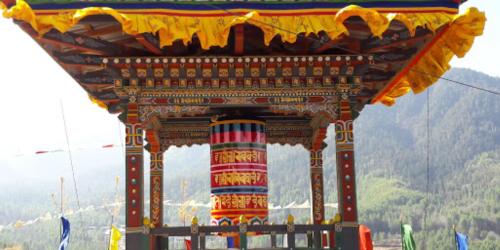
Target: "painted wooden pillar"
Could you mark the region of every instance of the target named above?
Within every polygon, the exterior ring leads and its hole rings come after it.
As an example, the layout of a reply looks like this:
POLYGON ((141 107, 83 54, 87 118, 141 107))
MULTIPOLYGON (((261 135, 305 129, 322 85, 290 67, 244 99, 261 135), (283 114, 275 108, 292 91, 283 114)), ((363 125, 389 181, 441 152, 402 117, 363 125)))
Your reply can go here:
POLYGON ((138 117, 138 105, 135 103, 131 103, 127 105, 126 130, 126 250, 142 250, 147 244, 147 240, 144 234, 143 221, 144 200, 143 193, 143 129, 138 117))
MULTIPOLYGON (((158 149, 153 149, 153 146, 150 153, 150 209, 151 227, 158 228, 163 225, 163 152, 158 149)), ((151 236, 150 249, 157 249, 160 245, 160 237, 151 236)))
MULTIPOLYGON (((324 220, 325 216, 324 201, 323 170, 323 161, 322 157, 323 145, 318 148, 314 148, 309 150, 310 154, 310 165, 311 187, 311 196, 312 202, 311 206, 312 218, 313 224, 318 225, 322 224, 324 220)), ((319 231, 314 231, 313 234, 314 243, 314 247, 319 248, 321 247, 321 240, 319 231)))
MULTIPOLYGON (((148 143, 146 147, 150 154, 150 220, 150 228, 160 228, 163 224, 163 151, 160 142, 159 130, 161 129, 161 123, 157 117, 151 117, 148 121, 144 122, 146 131, 146 139, 148 143)), ((161 237, 150 235, 150 249, 153 250, 160 249, 161 243, 161 237)))
POLYGON ((150 211, 151 223, 155 228, 163 226, 163 153, 160 151, 154 151, 150 153, 151 157, 150 180, 150 211))
POLYGON ((310 149, 310 165, 311 187, 311 196, 312 204, 311 208, 313 224, 320 224, 324 221, 325 217, 324 201, 323 170, 323 165, 322 154, 323 148, 318 149, 310 149))
POLYGON ((342 236, 343 236, 341 249, 359 249, 359 244, 356 197, 354 149, 353 122, 352 109, 351 111, 350 103, 346 100, 342 100, 340 103, 340 110, 339 117, 335 123, 336 143, 338 199, 338 208, 342 221, 342 236))

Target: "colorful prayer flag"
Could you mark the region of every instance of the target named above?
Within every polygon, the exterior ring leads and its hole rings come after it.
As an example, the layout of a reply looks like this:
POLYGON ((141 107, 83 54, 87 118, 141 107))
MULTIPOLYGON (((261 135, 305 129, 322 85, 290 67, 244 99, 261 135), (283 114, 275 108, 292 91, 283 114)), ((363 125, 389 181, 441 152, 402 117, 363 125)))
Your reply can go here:
POLYGON ((371 237, 371 231, 368 227, 364 225, 360 225, 359 228, 359 234, 360 250, 373 250, 373 245, 371 237))
POLYGON ((112 226, 110 234, 109 250, 118 250, 119 248, 119 242, 122 236, 120 231, 114 226, 112 226))
POLYGON ((61 216, 62 226, 62 232, 61 239, 60 243, 59 250, 65 250, 69 249, 67 247, 69 243, 70 233, 70 223, 66 218, 62 217, 61 216))
POLYGON ((461 233, 455 232, 455 235, 457 250, 468 250, 468 239, 467 235, 461 233))
POLYGON ((405 224, 401 224, 401 229, 402 245, 402 249, 405 250, 416 250, 416 245, 412 235, 413 231, 412 230, 411 225, 405 224))
POLYGON ((234 248, 235 246, 234 242, 234 238, 232 237, 227 237, 227 248, 234 248))
POLYGON ((185 242, 186 250, 191 250, 192 248, 191 244, 191 240, 184 239, 186 240, 184 240, 185 242))

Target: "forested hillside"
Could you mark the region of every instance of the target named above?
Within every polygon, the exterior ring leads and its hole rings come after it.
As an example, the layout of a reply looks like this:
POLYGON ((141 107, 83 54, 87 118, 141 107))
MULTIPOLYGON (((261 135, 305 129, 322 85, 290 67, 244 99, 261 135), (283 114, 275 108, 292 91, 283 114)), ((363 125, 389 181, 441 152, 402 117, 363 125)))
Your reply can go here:
MULTIPOLYGON (((427 245, 427 249, 453 249, 452 225, 471 237, 471 249, 500 249, 500 97, 495 95, 442 81, 430 89, 429 115, 427 119, 426 94, 404 96, 392 107, 377 105, 366 107, 355 122, 356 160, 360 222, 371 227, 376 242, 382 242, 399 237, 399 224, 401 220, 412 224, 417 237, 417 246, 427 245), (427 209, 427 231, 423 232, 426 195, 430 197, 427 209), (426 194, 427 164, 427 152, 429 152, 429 186, 426 194), (427 120, 430 125, 429 149, 427 147, 427 120)), ((36 183, 47 183, 36 179, 25 189, 12 188, 13 183, 0 179, 0 187, 10 186, 10 192, 0 192, 0 217, 0 249, 4 246, 21 245, 28 249, 54 249, 58 233, 57 222, 51 219, 18 228, 8 224, 20 220, 25 221, 56 210, 48 195, 55 190, 36 183)), ((72 243, 81 247, 90 240, 94 246, 104 248, 106 241, 105 231, 110 222, 110 213, 98 207, 113 200, 113 176, 123 175, 121 152, 115 152, 109 160, 87 165, 89 169, 79 178, 82 191, 82 207, 94 206, 94 210, 71 216, 81 230, 75 227, 72 243), (100 176, 93 176, 92 168, 100 168, 100 176)), ((166 152, 165 175, 165 188, 166 198, 175 204, 189 199, 205 204, 209 202, 209 146, 196 146, 191 148, 172 149, 166 152), (187 183, 185 193, 180 191, 182 181, 187 183)), ((307 151, 299 146, 294 147, 271 145, 268 149, 268 161, 271 204, 283 207, 293 202, 301 204, 309 199, 309 161, 307 151)), ((326 141, 329 145, 324 151, 324 163, 326 203, 336 203, 335 149, 331 128, 326 141)), ((456 80, 495 90, 500 90, 500 79, 465 69, 453 69, 445 76, 456 80)), ((271 220, 277 223, 284 221, 288 213, 294 214, 298 222, 305 223, 309 217, 308 209, 271 209, 271 220)), ((170 225, 181 224, 178 205, 166 209, 165 221, 170 225)), ((198 215, 203 223, 208 223, 208 207, 198 207, 189 211, 198 215)), ((80 157, 80 161, 92 161, 92 155, 88 152, 80 157)), ((327 207, 327 216, 332 217, 336 211, 331 207, 327 207)), ((123 210, 117 220, 123 225, 123 210)), ((70 196, 68 203, 74 204, 70 196)), ((3 176, 9 175, 8 170, 3 176)))

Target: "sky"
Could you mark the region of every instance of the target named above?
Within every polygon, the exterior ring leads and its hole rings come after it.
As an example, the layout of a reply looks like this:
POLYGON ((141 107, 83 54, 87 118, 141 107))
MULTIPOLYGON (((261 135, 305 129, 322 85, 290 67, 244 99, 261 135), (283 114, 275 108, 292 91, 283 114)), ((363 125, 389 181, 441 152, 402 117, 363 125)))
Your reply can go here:
MULTIPOLYGON (((81 87, 50 58, 36 43, 9 20, 0 17, 0 113, 2 117, 0 124, 0 130, 2 134, 0 146, 0 170, 4 167, 17 168, 22 171, 24 156, 32 157, 36 150, 48 150, 65 149, 66 145, 61 108, 61 102, 64 107, 70 143, 72 149, 86 148, 97 149, 106 144, 120 144, 120 138, 123 128, 114 115, 110 115, 104 110, 92 104, 81 87)), ((497 63, 500 57, 500 23, 500 15, 494 15, 500 12, 500 1, 471 0, 462 7, 462 12, 466 7, 473 6, 486 11, 488 20, 483 37, 478 37, 470 53, 463 59, 455 59, 451 62, 453 66, 471 68, 495 76, 500 76, 497 63)))

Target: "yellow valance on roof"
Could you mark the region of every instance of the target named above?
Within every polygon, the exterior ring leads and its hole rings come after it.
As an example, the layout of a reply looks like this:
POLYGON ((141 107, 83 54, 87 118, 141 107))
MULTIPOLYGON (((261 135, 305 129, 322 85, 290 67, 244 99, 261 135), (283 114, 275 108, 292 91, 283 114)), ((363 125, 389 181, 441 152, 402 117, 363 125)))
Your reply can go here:
POLYGON ((291 43, 295 42, 299 33, 316 34, 322 31, 327 33, 330 38, 334 39, 343 34, 348 34, 348 30, 343 24, 346 19, 353 16, 359 16, 366 22, 374 36, 381 36, 388 28, 391 22, 395 20, 402 22, 413 35, 417 27, 425 27, 433 31, 446 25, 445 32, 440 33, 430 47, 426 49, 424 54, 420 56, 400 75, 384 91, 374 98, 373 102, 381 102, 387 105, 392 105, 396 99, 412 90, 417 94, 432 84, 449 69, 449 62, 454 54, 462 58, 472 45, 474 38, 482 34, 486 20, 485 14, 474 8, 470 8, 463 14, 456 14, 448 9, 426 11, 426 9, 410 12, 399 13, 390 9, 364 8, 353 5, 337 10, 331 10, 331 14, 312 14, 311 9, 303 13, 284 15, 273 15, 268 11, 258 11, 249 9, 231 10, 235 13, 247 13, 230 15, 226 11, 217 16, 217 11, 210 15, 196 15, 177 10, 157 10, 149 13, 139 10, 117 10, 105 7, 90 7, 82 9, 46 10, 34 10, 24 1, 18 0, 16 5, 8 9, 0 2, 0 9, 4 10, 3 17, 12 18, 29 23, 37 31, 42 35, 52 29, 56 29, 61 32, 67 31, 85 17, 93 15, 109 15, 115 18, 122 26, 123 31, 128 34, 133 35, 144 33, 158 33, 161 47, 170 45, 176 40, 181 40, 186 44, 190 42, 195 33, 199 38, 202 48, 207 49, 213 46, 223 46, 227 44, 230 28, 236 24, 249 23, 262 29, 266 46, 275 37, 280 35, 282 41, 291 43))

